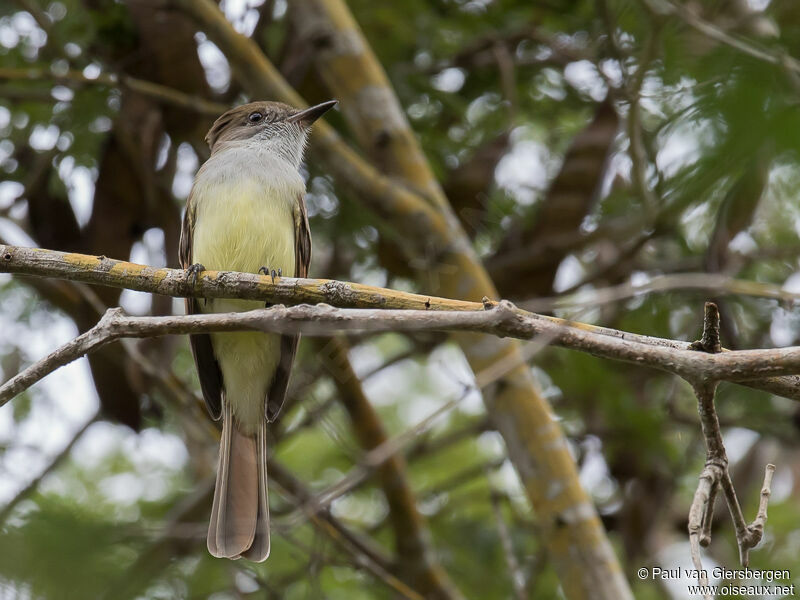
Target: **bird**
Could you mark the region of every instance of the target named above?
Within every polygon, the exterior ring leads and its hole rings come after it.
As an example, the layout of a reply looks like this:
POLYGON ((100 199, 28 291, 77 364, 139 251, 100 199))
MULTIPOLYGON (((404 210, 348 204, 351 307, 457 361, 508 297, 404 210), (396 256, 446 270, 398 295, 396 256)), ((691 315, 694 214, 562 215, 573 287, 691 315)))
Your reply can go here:
MULTIPOLYGON (((179 261, 193 285, 203 270, 260 272, 272 277, 307 277, 311 256, 311 237, 305 201, 305 184, 300 168, 311 125, 338 102, 332 100, 301 110, 280 102, 266 101, 252 102, 232 108, 216 119, 205 138, 211 154, 196 173, 186 205, 179 244, 179 261)), ((207 539, 208 551, 215 557, 263 562, 270 554, 270 539, 267 476, 267 425, 278 417, 284 401, 300 335, 248 332, 190 334, 190 344, 206 406, 212 419, 222 421, 217 474, 207 539)), ((186 298, 186 314, 247 311, 264 306, 264 301, 186 298)))

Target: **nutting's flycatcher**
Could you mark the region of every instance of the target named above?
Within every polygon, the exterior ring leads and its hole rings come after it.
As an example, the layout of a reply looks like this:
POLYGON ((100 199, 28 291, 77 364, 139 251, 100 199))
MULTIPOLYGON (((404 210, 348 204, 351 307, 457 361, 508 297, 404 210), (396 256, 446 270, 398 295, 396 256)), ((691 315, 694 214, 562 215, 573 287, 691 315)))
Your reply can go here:
MULTIPOLYGON (((305 184, 298 170, 311 124, 337 103, 331 101, 301 111, 277 102, 255 102, 231 109, 216 120, 206 138, 212 154, 198 171, 187 203, 180 241, 180 263, 195 276, 205 269, 276 274, 305 278, 311 258, 311 239, 304 200, 305 184)), ((209 552, 217 557, 265 560, 270 550, 266 455, 266 424, 276 418, 283 404, 299 336, 245 332, 201 334, 189 336, 206 406, 214 419, 223 419, 216 485, 207 540, 209 552)), ((263 302, 228 299, 186 300, 187 312, 234 312, 263 307, 263 302)))

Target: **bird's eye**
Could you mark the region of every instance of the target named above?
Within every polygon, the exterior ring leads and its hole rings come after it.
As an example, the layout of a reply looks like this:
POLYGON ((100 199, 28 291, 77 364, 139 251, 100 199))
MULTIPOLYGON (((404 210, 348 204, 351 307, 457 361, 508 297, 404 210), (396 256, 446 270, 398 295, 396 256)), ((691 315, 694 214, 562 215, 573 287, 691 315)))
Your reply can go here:
POLYGON ((252 123, 256 123, 262 120, 263 116, 262 113, 258 112, 253 112, 248 116, 248 120, 252 123))

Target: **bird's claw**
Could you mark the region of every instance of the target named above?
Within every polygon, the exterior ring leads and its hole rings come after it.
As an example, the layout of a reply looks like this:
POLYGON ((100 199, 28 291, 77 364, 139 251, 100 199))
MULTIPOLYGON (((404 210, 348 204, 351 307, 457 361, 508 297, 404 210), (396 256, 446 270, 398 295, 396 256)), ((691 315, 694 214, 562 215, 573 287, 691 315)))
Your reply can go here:
MULTIPOLYGON (((200 272, 202 272, 206 270, 205 266, 199 263, 195 263, 186 268, 187 277, 187 281, 191 284, 192 288, 196 286, 198 278, 200 272)), ((207 298, 203 298, 204 306, 208 305, 207 304, 207 298)))
POLYGON ((192 286, 196 286, 199 273, 206 270, 205 266, 199 263, 195 263, 186 268, 187 278, 192 286))
POLYGON ((266 276, 270 276, 273 284, 275 283, 275 279, 282 277, 282 269, 278 267, 277 271, 274 269, 269 269, 269 267, 263 266, 259 268, 258 273, 266 276))

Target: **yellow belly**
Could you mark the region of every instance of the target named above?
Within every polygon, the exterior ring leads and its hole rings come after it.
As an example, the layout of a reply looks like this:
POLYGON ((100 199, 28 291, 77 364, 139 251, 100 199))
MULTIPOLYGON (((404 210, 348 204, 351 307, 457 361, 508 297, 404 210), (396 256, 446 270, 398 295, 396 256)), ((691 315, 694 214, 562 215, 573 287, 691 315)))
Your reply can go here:
MULTIPOLYGON (((234 183, 229 180, 223 184, 198 186, 193 192, 197 204, 193 237, 192 261, 203 265, 209 270, 229 270, 254 273, 263 266, 282 271, 283 275, 295 276, 295 243, 293 207, 296 196, 288 197, 281 191, 263 187, 258 181, 245 179, 234 183)), ((280 352, 279 335, 248 332, 211 334, 214 351, 222 372, 226 396, 243 430, 254 432, 263 418, 266 395, 278 363, 280 352)), ((205 312, 238 312, 264 307, 264 302, 227 299, 215 299, 199 306, 205 312)))

